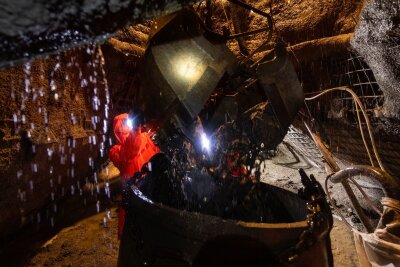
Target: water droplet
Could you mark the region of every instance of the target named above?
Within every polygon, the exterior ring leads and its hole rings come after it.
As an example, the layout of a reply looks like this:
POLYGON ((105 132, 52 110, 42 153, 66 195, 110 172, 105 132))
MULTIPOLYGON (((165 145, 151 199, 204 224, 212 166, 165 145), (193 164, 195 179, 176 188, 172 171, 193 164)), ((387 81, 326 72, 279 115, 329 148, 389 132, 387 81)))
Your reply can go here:
POLYGON ((31 166, 32 171, 35 173, 37 173, 38 169, 38 164, 37 163, 33 163, 31 166))
POLYGON ((96 210, 98 214, 100 211, 100 201, 97 201, 96 206, 96 210))
POLYGON ((55 91, 57 88, 57 87, 54 80, 51 80, 50 83, 50 87, 51 91, 55 91))
MULTIPOLYGON (((53 150, 49 148, 47 148, 47 153, 49 158, 51 158, 53 154, 53 150)), ((50 141, 49 138, 48 141, 50 141)), ((50 173, 52 173, 51 171, 50 173)))
POLYGON ((111 212, 108 208, 106 211, 106 217, 109 219, 111 219, 111 212))

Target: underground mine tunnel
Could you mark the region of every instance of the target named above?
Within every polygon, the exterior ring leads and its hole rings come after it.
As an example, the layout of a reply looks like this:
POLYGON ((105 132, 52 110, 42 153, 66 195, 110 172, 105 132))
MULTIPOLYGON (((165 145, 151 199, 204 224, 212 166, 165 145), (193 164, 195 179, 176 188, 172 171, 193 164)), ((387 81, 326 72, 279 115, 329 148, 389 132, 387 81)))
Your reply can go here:
POLYGON ((398 1, 368 0, 327 1, 321 0, 211 0, 203 1, 175 0, 11 1, 1 0, 0 16, 0 266, 400 266, 400 31, 400 5, 398 1))

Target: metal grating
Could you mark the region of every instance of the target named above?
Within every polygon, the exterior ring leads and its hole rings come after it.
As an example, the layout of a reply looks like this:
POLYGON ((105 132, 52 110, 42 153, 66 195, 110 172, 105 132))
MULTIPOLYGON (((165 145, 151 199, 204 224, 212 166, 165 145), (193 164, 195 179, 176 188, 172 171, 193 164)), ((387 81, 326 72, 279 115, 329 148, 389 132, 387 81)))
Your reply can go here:
POLYGON ((300 129, 293 127, 295 126, 290 126, 288 131, 283 141, 288 143, 297 151, 299 155, 301 155, 310 162, 314 166, 319 168, 323 168, 324 166, 323 162, 323 158, 319 150, 312 139, 307 135, 303 133, 300 129))

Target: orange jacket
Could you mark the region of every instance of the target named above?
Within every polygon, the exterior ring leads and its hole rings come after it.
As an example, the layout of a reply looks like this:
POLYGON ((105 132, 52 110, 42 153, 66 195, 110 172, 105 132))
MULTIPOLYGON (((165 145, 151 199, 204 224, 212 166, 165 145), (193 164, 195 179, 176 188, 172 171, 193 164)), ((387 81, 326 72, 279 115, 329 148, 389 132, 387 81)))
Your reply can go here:
POLYGON ((120 170, 122 181, 125 182, 137 172, 139 172, 144 164, 149 161, 152 156, 160 151, 158 147, 153 142, 150 137, 146 132, 142 132, 140 127, 136 130, 132 130, 126 126, 125 120, 128 119, 128 114, 120 114, 114 118, 113 128, 115 136, 119 142, 110 149, 109 156, 114 165, 120 170))

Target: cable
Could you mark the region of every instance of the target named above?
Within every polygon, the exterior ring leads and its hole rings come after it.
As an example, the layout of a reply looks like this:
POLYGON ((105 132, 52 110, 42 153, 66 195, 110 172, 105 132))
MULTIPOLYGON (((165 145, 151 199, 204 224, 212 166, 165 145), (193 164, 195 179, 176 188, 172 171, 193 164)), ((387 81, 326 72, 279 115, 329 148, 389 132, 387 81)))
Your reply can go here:
POLYGON ((361 187, 353 178, 349 178, 350 181, 354 184, 364 197, 367 202, 373 210, 381 216, 382 216, 382 212, 379 209, 371 199, 361 187))
POLYGON ((371 129, 371 127, 369 119, 359 97, 350 89, 346 87, 336 87, 338 88, 334 88, 328 89, 312 97, 306 98, 307 101, 313 100, 327 93, 334 91, 345 91, 351 94, 355 103, 356 108, 359 121, 361 134, 363 138, 364 144, 371 161, 372 166, 374 166, 373 163, 371 155, 370 157, 369 149, 364 136, 361 123, 359 116, 358 109, 359 106, 365 118, 365 119, 373 148, 376 157, 378 162, 381 169, 384 170, 380 157, 376 148, 375 142, 371 129))
POLYGON ((356 110, 358 122, 360 131, 364 145, 370 161, 372 167, 375 167, 372 157, 370 153, 370 151, 367 142, 365 138, 364 132, 362 126, 361 120, 359 112, 358 105, 355 103, 356 110))
MULTIPOLYGON (((314 96, 304 99, 307 101, 313 100, 321 96, 331 92, 334 91, 345 91, 351 94, 358 111, 358 107, 360 108, 363 114, 364 118, 366 122, 367 128, 370 138, 373 150, 376 158, 378 162, 379 166, 382 171, 386 171, 384 167, 383 166, 381 159, 377 150, 375 141, 371 128, 372 128, 367 114, 363 105, 361 101, 355 92, 350 89, 346 87, 338 87, 334 88, 328 89, 314 96)), ((366 148, 368 154, 369 152, 368 146, 365 139, 363 139, 366 148)), ((361 127, 361 122, 359 121, 362 134, 363 136, 362 125, 361 127)))
POLYGON ((353 228, 350 224, 346 219, 342 213, 339 208, 336 207, 332 200, 331 195, 330 197, 330 192, 328 190, 328 181, 330 178, 332 174, 330 176, 329 174, 325 180, 325 191, 328 199, 331 204, 331 205, 336 212, 341 218, 346 225, 351 229, 353 229, 353 228))
MULTIPOLYGON (((329 174, 325 180, 325 190, 327 197, 333 208, 345 224, 351 229, 353 229, 353 228, 344 216, 343 214, 338 207, 335 206, 331 197, 330 193, 328 189, 328 182, 331 177, 333 174, 330 175, 329 174)), ((372 209, 376 212, 382 217, 382 213, 379 209, 373 202, 361 187, 353 178, 349 178, 352 183, 358 188, 372 209)))

